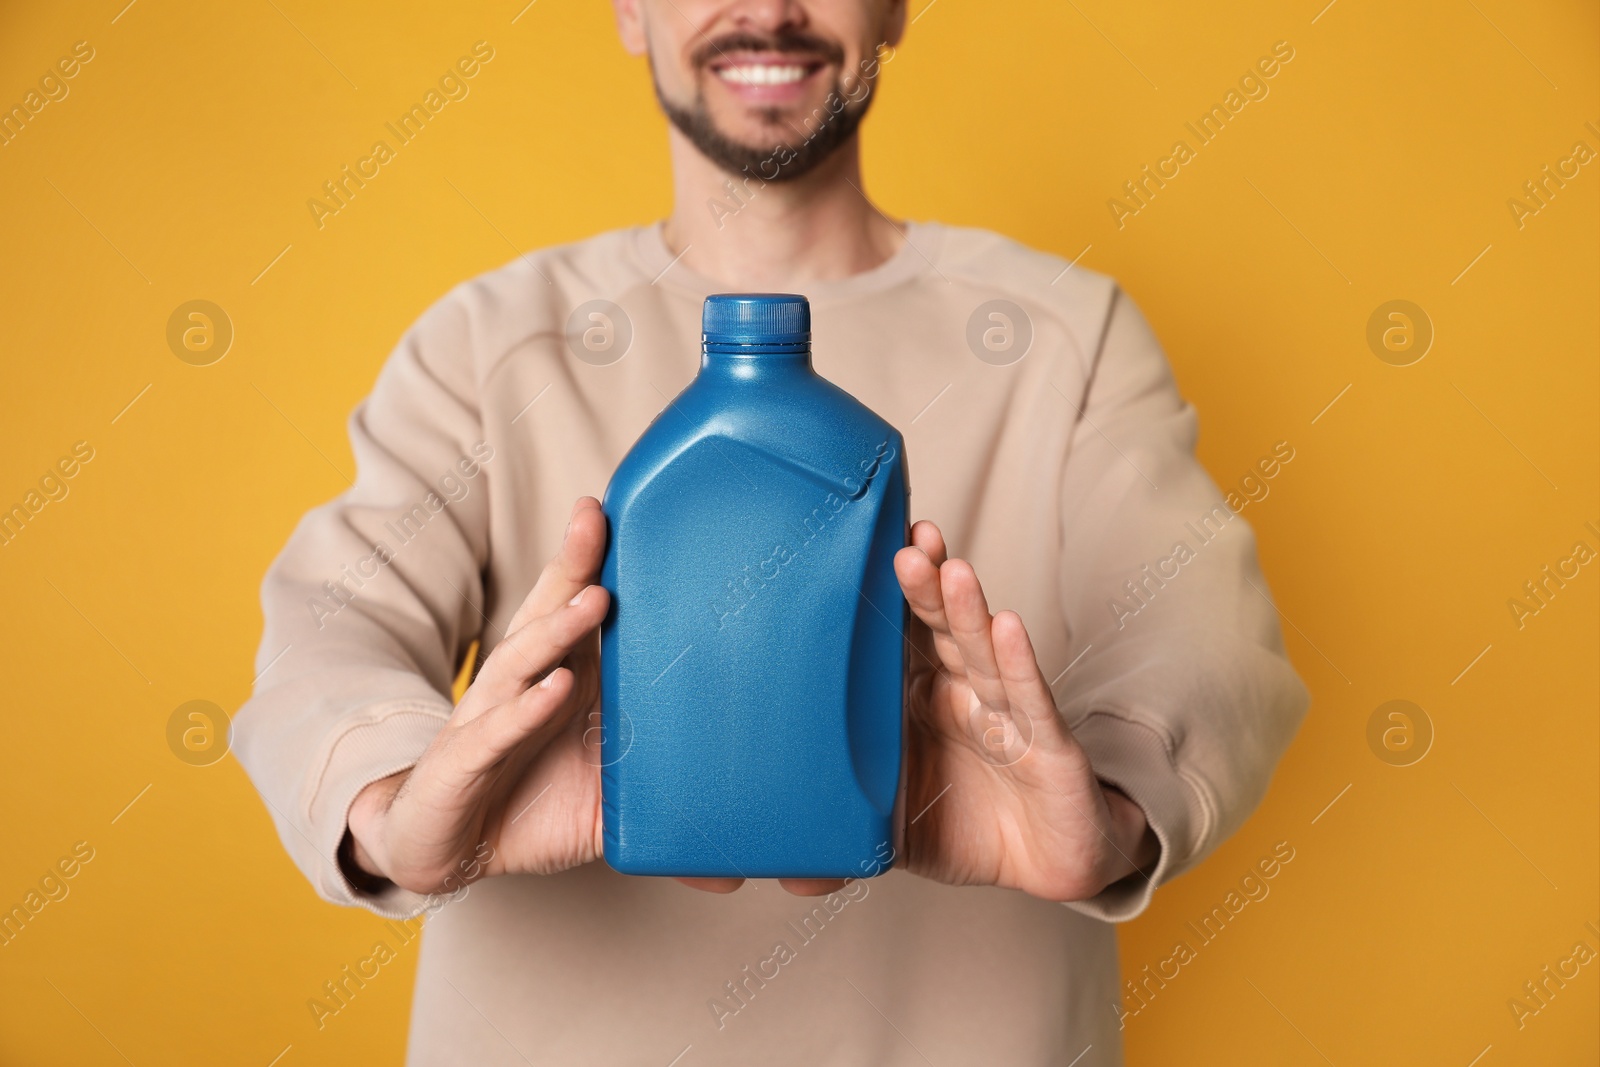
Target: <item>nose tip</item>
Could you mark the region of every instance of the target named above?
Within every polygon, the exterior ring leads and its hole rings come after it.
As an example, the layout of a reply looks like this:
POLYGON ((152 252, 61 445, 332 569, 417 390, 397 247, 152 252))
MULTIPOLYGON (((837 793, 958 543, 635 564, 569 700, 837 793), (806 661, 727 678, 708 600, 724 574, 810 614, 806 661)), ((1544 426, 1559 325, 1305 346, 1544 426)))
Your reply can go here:
POLYGON ((735 5, 735 9, 730 13, 736 23, 746 26, 772 30, 803 25, 805 21, 805 12, 803 6, 793 0, 747 0, 735 5))

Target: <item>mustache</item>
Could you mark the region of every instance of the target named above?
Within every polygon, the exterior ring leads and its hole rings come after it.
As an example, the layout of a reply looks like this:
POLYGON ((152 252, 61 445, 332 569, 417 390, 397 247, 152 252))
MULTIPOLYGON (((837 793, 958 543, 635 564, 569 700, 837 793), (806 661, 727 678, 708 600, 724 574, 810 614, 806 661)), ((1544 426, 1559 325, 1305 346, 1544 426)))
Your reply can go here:
POLYGON ((691 54, 691 62, 697 67, 703 67, 734 52, 761 52, 798 53, 816 57, 841 66, 845 58, 842 47, 837 43, 798 29, 784 29, 768 36, 747 31, 734 31, 707 40, 691 54))

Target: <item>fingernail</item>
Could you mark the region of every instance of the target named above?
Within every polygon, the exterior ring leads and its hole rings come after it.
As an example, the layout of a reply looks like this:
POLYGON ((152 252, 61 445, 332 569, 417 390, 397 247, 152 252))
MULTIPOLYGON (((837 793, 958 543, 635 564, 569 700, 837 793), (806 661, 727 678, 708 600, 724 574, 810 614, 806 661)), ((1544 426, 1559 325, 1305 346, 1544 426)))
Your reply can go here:
POLYGON ((553 672, 547 675, 538 683, 538 687, 542 689, 547 689, 551 687, 553 683, 553 672))
POLYGON ((568 601, 570 606, 578 606, 588 591, 588 587, 586 587, 568 601))

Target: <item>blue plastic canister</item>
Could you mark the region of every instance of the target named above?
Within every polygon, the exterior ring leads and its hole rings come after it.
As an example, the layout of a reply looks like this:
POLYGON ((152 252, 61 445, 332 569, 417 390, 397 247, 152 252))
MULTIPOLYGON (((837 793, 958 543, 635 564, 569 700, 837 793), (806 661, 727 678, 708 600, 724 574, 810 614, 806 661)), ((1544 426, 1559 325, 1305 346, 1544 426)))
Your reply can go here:
POLYGON ((803 296, 732 293, 708 297, 703 310, 703 355, 698 376, 654 420, 620 464, 604 496, 610 535, 601 580, 613 599, 601 632, 604 858, 619 872, 646 875, 762 877, 864 877, 883 872, 895 858, 902 757, 906 606, 893 571, 893 556, 907 541, 908 490, 902 437, 891 425, 812 369, 809 304, 803 296))

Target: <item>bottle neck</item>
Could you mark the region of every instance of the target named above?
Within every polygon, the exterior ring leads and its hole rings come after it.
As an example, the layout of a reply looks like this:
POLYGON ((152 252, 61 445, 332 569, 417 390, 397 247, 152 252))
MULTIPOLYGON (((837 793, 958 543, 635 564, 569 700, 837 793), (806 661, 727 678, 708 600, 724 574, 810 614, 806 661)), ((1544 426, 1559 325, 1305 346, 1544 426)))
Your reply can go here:
POLYGON ((721 343, 702 343, 701 373, 741 380, 755 380, 792 376, 805 376, 813 373, 809 341, 789 344, 747 345, 721 343))

